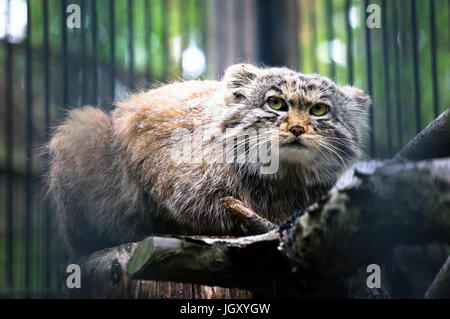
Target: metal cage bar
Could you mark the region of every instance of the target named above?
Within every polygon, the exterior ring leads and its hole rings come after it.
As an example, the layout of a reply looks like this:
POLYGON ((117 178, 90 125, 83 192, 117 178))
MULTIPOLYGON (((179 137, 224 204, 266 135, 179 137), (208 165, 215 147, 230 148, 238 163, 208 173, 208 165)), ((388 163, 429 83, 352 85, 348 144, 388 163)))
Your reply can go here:
POLYGON ((429 0, 429 13, 430 35, 430 51, 431 61, 432 83, 433 101, 433 105, 434 117, 437 117, 439 114, 439 93, 437 75, 437 68, 436 45, 436 26, 435 19, 436 21, 435 14, 435 0, 429 0))
POLYGON ((27 0, 27 22, 26 39, 25 43, 26 47, 26 62, 25 81, 26 85, 25 89, 26 101, 26 112, 25 125, 26 131, 25 154, 26 158, 25 167, 26 180, 25 181, 25 279, 26 297, 29 297, 30 285, 31 280, 30 276, 31 254, 31 237, 32 233, 31 224, 31 216, 33 207, 32 176, 32 162, 33 128, 32 117, 33 119, 32 96, 32 64, 31 32, 32 28, 31 23, 31 1, 27 0))
POLYGON ((128 17, 127 15, 128 31, 128 49, 129 61, 128 68, 129 80, 128 85, 131 90, 133 90, 135 86, 134 63, 134 31, 133 6, 133 2, 132 0, 128 0, 127 5, 127 11, 128 17))
POLYGON ((416 0, 410 0, 411 12, 411 19, 412 41, 413 65, 414 93, 415 118, 416 122, 416 132, 418 133, 421 129, 421 102, 420 79, 419 63, 418 40, 417 24, 416 7, 416 0))
MULTIPOLYGON (((49 58, 49 15, 48 0, 44 0, 43 3, 42 13, 43 17, 43 61, 44 89, 44 130, 45 134, 44 138, 45 142, 49 141, 50 137, 50 81, 49 58)), ((47 292, 46 297, 50 296, 51 276, 51 271, 52 267, 51 260, 51 244, 50 246, 52 230, 51 223, 52 223, 51 214, 51 209, 46 199, 44 202, 44 210, 45 220, 43 229, 44 247, 45 254, 44 259, 44 278, 45 288, 47 292)), ((48 160, 47 155, 46 158, 48 160)))
POLYGON ((152 55, 151 46, 151 13, 150 2, 149 0, 145 0, 144 7, 145 28, 144 32, 145 40, 145 48, 147 57, 146 61, 145 78, 148 86, 152 79, 152 64, 151 53, 152 55))
MULTIPOLYGON (((364 29, 365 31, 366 70, 367 72, 367 91, 370 96, 373 96, 373 82, 372 71, 371 36, 371 32, 370 28, 366 25, 364 29)), ((371 107, 369 113, 369 127, 370 129, 369 134, 370 138, 369 145, 369 152, 372 158, 376 156, 375 141, 374 109, 375 108, 371 107)), ((365 8, 369 7, 369 0, 365 0, 365 8)), ((367 10, 365 12, 365 18, 367 22, 369 15, 367 10)))
POLYGON ((384 30, 382 33, 382 47, 383 53, 384 83, 385 105, 386 128, 387 146, 387 151, 390 156, 393 150, 392 147, 392 137, 391 114, 391 97, 390 90, 391 86, 390 77, 390 69, 389 52, 388 35, 389 29, 386 11, 387 11, 387 5, 386 0, 382 0, 381 4, 381 9, 383 25, 384 30))
MULTIPOLYGON (((6 279, 9 287, 14 287, 13 270, 13 260, 14 256, 13 243, 14 238, 13 229, 13 150, 13 97, 12 93, 13 87, 13 50, 8 33, 6 29, 5 42, 5 105, 6 109, 5 116, 5 127, 6 149, 6 172, 5 176, 6 198, 5 204, 6 216, 5 220, 6 224, 6 279)), ((10 9, 11 5, 10 0, 8 0, 6 9, 7 15, 7 25, 10 25, 10 9)))
POLYGON ((354 76, 353 55, 353 40, 352 27, 350 22, 351 6, 351 0, 346 0, 345 3, 345 14, 347 41, 347 59, 348 81, 351 86, 354 82, 354 76))
POLYGON ((109 0, 109 51, 110 59, 109 63, 110 73, 110 96, 112 103, 115 98, 115 0, 109 0))
POLYGON ((68 67, 67 44, 67 37, 66 18, 66 14, 67 0, 62 0, 61 5, 61 36, 62 34, 61 42, 62 40, 61 49, 61 61, 62 83, 62 105, 65 109, 68 107, 69 99, 68 76, 68 67))
POLYGON ((330 61, 329 66, 329 75, 331 79, 335 80, 336 74, 336 66, 335 62, 333 58, 332 49, 333 49, 332 44, 332 42, 334 38, 334 27, 333 22, 334 24, 333 13, 333 1, 331 0, 326 0, 326 7, 327 27, 328 49, 328 57, 330 61))
POLYGON ((392 3, 392 18, 393 24, 392 31, 394 58, 394 76, 395 96, 396 116, 397 138, 397 148, 400 149, 403 145, 403 137, 402 110, 402 106, 400 78, 400 71, 399 48, 398 40, 399 35, 398 24, 398 7, 397 9, 398 1, 392 3))
POLYGON ((81 26, 83 30, 81 33, 80 53, 81 59, 81 75, 82 79, 81 88, 81 105, 85 105, 88 101, 88 83, 86 63, 87 58, 86 55, 87 47, 86 32, 84 31, 85 25, 85 19, 86 15, 84 14, 84 10, 86 7, 86 1, 88 0, 82 0, 81 3, 81 7, 83 8, 82 15, 81 26))
POLYGON ((92 55, 91 59, 92 63, 91 69, 92 67, 92 103, 97 106, 98 100, 98 80, 97 57, 97 42, 98 42, 97 38, 98 34, 97 25, 97 4, 95 0, 91 0, 91 5, 92 27, 91 31, 92 33, 91 43, 92 47, 92 55))

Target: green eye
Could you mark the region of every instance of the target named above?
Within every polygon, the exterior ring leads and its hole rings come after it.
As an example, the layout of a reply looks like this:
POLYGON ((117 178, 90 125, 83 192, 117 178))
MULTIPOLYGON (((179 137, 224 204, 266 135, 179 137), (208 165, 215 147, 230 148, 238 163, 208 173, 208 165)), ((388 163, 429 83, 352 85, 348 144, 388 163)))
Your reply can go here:
POLYGON ((284 101, 280 98, 269 98, 268 103, 271 108, 275 110, 280 110, 284 109, 286 105, 284 101))
POLYGON ((320 104, 318 104, 314 105, 310 110, 310 114, 314 115, 315 116, 322 116, 328 113, 329 112, 329 108, 327 105, 318 103, 320 104))

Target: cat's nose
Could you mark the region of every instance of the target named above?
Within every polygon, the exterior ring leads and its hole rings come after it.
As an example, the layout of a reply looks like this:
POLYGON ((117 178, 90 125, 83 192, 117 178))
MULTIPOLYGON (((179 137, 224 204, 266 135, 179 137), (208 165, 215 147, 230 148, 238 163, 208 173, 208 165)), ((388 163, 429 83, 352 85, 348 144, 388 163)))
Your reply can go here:
POLYGON ((289 130, 296 136, 298 136, 304 133, 305 133, 305 128, 303 126, 297 125, 296 126, 292 126, 289 130))

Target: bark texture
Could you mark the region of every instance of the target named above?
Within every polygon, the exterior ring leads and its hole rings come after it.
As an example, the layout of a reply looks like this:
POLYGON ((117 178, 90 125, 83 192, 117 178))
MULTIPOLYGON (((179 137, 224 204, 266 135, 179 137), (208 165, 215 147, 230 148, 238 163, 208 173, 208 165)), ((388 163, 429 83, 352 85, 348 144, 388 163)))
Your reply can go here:
POLYGON ((447 109, 424 129, 405 146, 401 151, 397 153, 394 159, 399 160, 403 159, 416 160, 421 160, 433 158, 439 158, 450 157, 450 110, 447 109))
POLYGON ((137 242, 103 250, 84 257, 77 261, 72 261, 80 266, 81 270, 81 288, 68 288, 66 284, 68 273, 66 273, 67 265, 72 262, 62 265, 59 270, 59 285, 60 297, 65 298, 121 298, 144 299, 181 298, 204 299, 226 299, 230 298, 245 299, 252 297, 252 293, 248 291, 239 289, 229 289, 216 286, 208 286, 192 283, 183 283, 166 281, 134 280, 126 271, 128 262, 135 252, 139 245, 137 242))

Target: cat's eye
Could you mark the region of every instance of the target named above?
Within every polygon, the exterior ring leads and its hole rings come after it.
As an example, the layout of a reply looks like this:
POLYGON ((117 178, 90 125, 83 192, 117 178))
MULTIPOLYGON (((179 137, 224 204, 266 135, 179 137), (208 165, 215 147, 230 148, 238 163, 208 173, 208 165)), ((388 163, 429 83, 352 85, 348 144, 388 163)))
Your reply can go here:
POLYGON ((271 108, 275 110, 285 110, 287 107, 285 102, 283 99, 275 97, 272 97, 268 99, 268 103, 271 108))
POLYGON ((316 116, 322 116, 328 113, 329 112, 329 108, 326 104, 318 103, 320 104, 315 104, 310 110, 310 114, 316 116))

